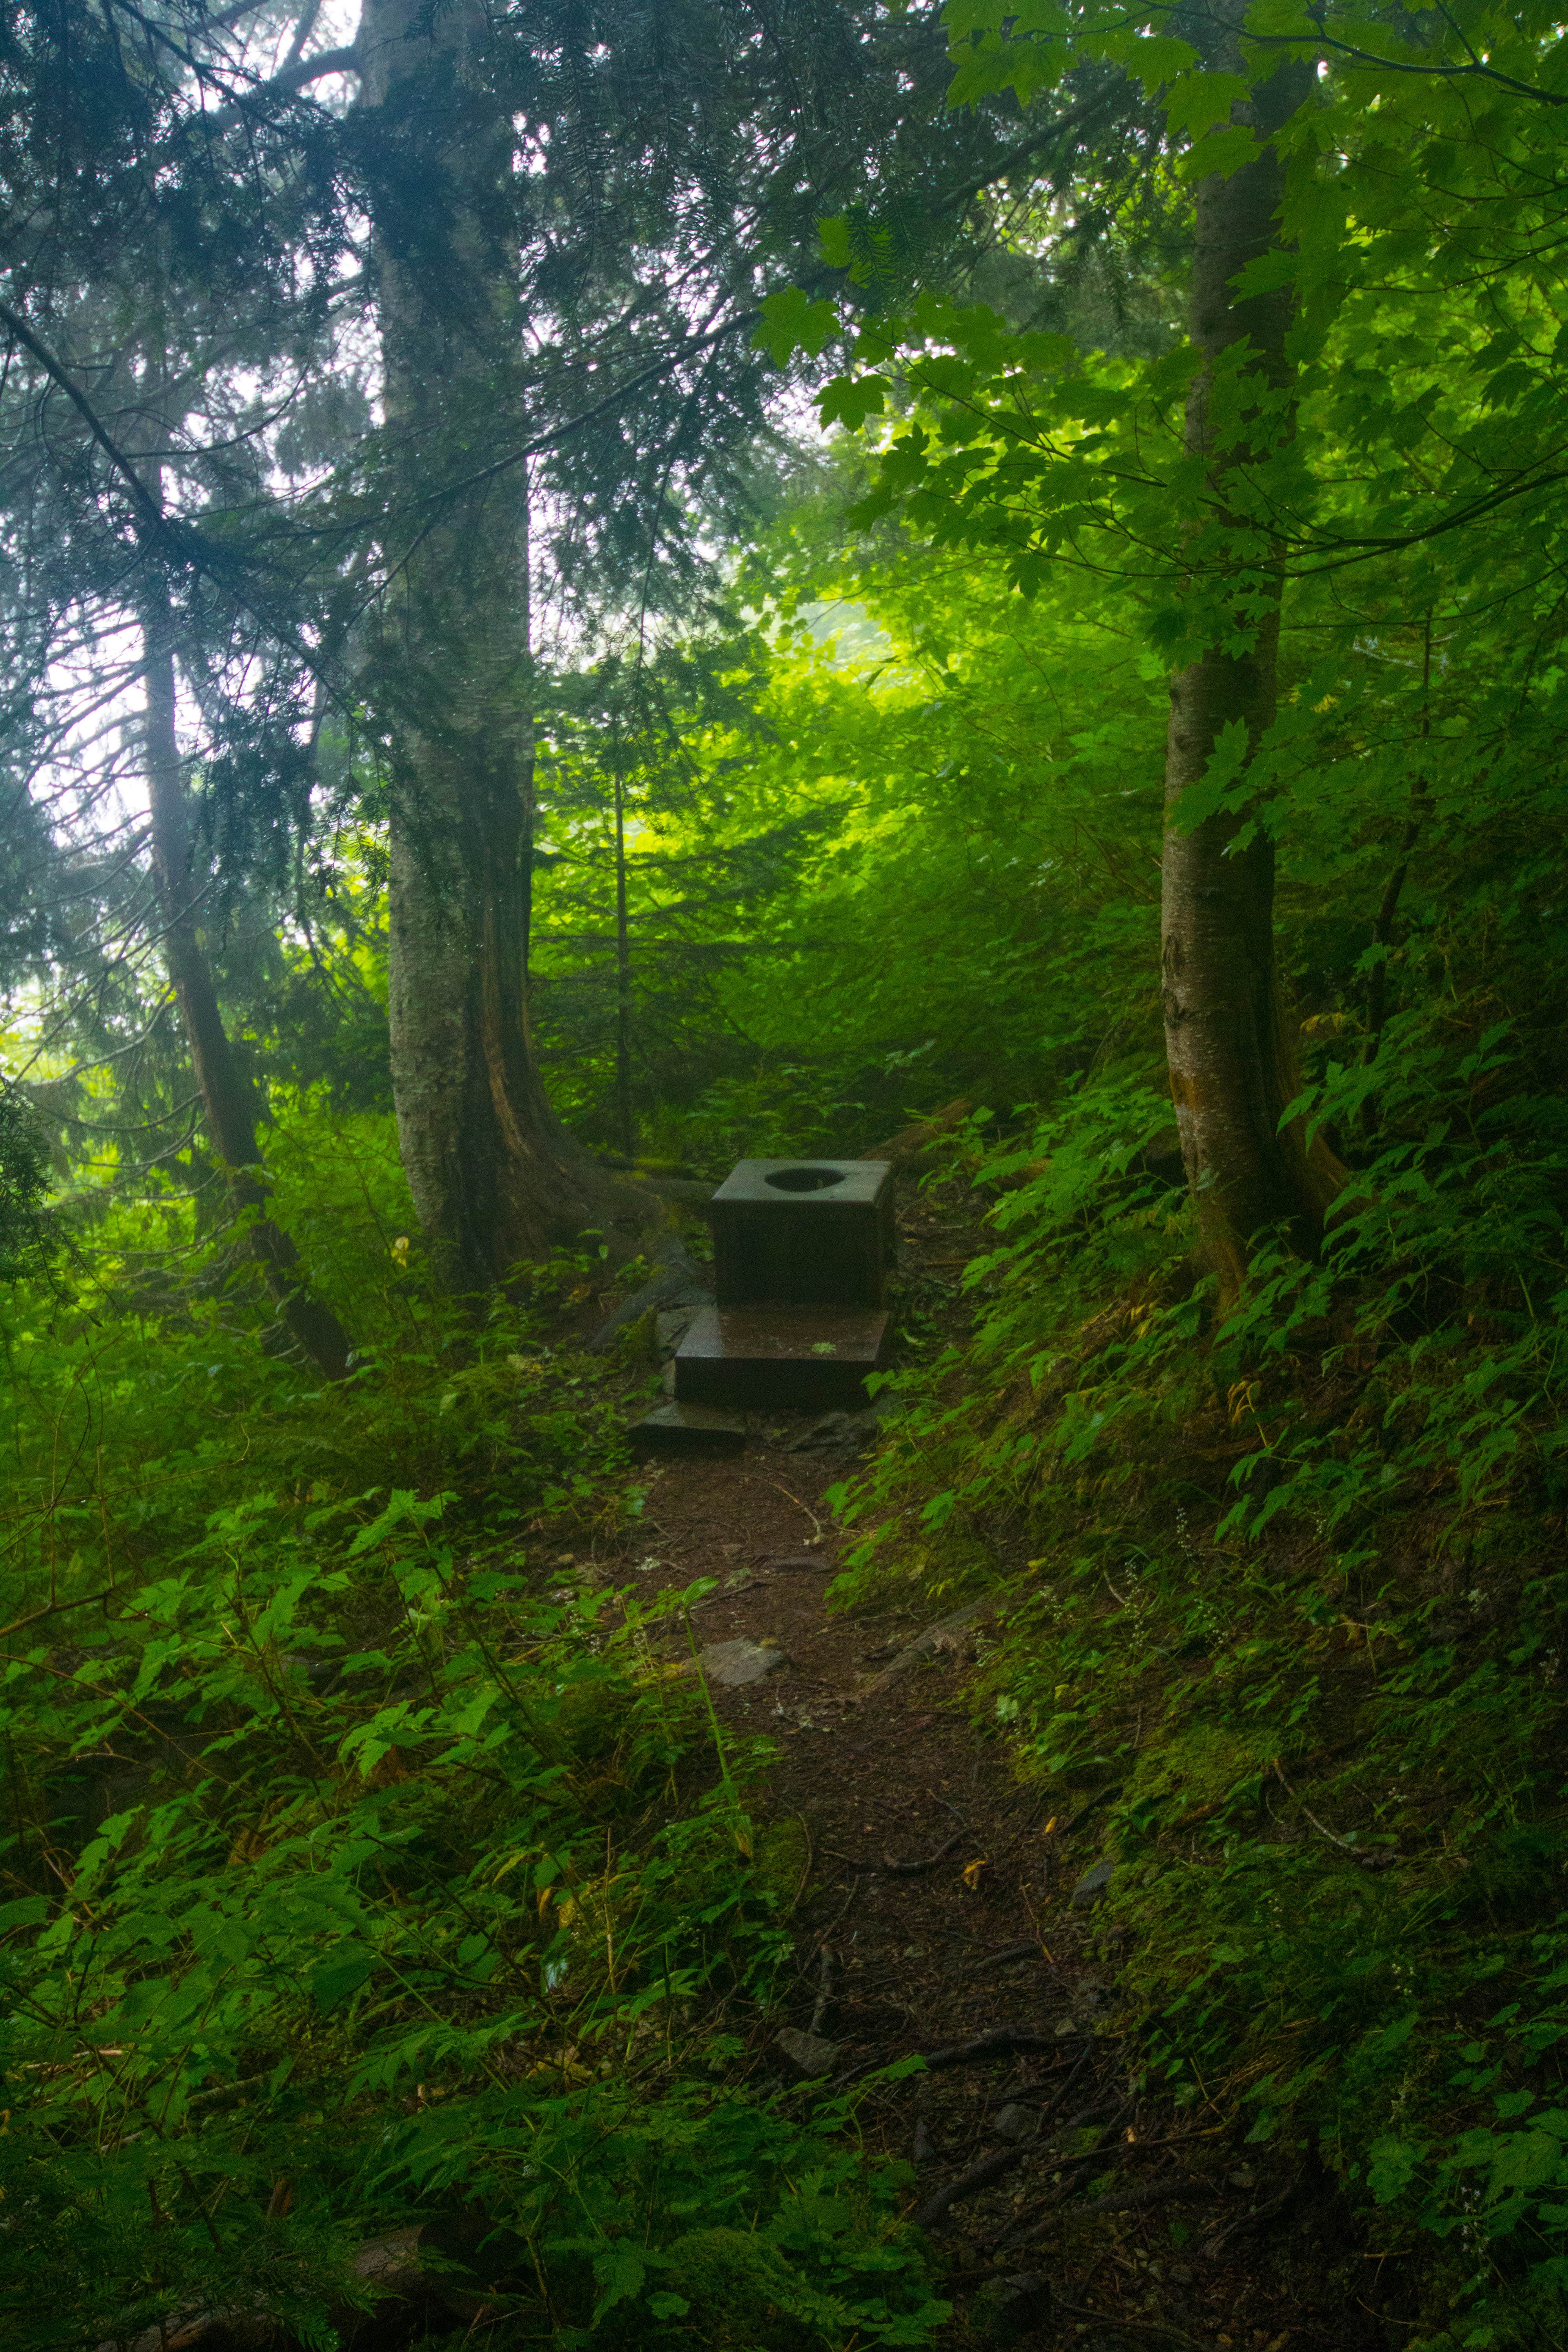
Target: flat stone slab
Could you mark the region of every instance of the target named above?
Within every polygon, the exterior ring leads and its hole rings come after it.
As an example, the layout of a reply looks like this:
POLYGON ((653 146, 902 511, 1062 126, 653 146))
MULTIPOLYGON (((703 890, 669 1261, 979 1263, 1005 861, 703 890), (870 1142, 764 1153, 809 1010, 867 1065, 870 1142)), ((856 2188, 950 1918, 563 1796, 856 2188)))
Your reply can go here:
POLYGON ((831 2073, 838 2061, 840 2045, 825 2038, 802 2030, 785 2028, 775 2036, 775 2044, 803 2074, 809 2078, 819 2078, 831 2073))
POLYGON ((631 1427, 628 1433, 633 1451, 640 1456, 666 1454, 710 1453, 737 1453, 744 1447, 748 1433, 744 1419, 705 1405, 674 1402, 658 1405, 631 1427))
POLYGON ((866 1408, 865 1375, 886 1366, 891 1345, 890 1317, 883 1310, 756 1304, 739 1307, 711 1307, 698 1311, 674 1358, 675 1394, 679 1402, 736 1407, 866 1408))
MULTIPOLYGON (((985 2343, 998 2347, 1016 2344, 1025 2336, 1036 2337, 1049 2325, 1053 2311, 1053 2290, 1048 2277, 1037 2272, 986 2279, 974 2297, 970 2315, 971 2326, 985 2343)), ((1106 2333, 1114 2336, 1113 2325, 1106 2333)))
POLYGON ((785 1654, 776 1643, 758 1643, 742 1637, 708 1644, 699 1652, 698 1664, 708 1679, 726 1688, 741 1687, 758 1682, 789 1663, 785 1654))

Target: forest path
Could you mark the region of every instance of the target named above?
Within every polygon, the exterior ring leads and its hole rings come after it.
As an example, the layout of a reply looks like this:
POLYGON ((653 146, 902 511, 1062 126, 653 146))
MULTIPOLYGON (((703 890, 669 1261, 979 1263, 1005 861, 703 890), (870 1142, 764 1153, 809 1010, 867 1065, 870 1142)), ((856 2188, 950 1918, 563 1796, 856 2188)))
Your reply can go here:
POLYGON ((756 2029, 752 2087, 804 2083, 803 2060, 835 2080, 1013 2028, 1012 2043, 868 2092, 858 2112, 869 2148, 916 2162, 913 2202, 948 2257, 945 2289, 958 2306, 950 2339, 1120 2352, 1162 2341, 1253 2352, 1320 2343, 1368 2352, 1392 2342, 1372 2313, 1329 2295, 1313 2250, 1334 2227, 1319 2189, 1296 2185, 1287 2249, 1236 2137, 1214 2111, 1174 2115, 1133 2097, 1114 2019, 1117 1958, 1082 1881, 1097 1861, 1098 1815, 1055 1806, 1049 1786, 1016 1780, 1003 1743, 977 1735, 964 1696, 979 1621, 940 1635, 919 1661, 888 1677, 887 1666, 927 1625, 899 1601, 830 1614, 825 1593, 853 1540, 835 1525, 826 1489, 851 1473, 846 1458, 793 1449, 785 1437, 725 1458, 684 1457, 650 1472, 638 1577, 667 1590, 712 1577, 721 1587, 691 1613, 694 1643, 776 1645, 781 1663, 742 1687, 708 1681, 720 1724, 738 1736, 765 1735, 778 1753, 747 1805, 762 1825, 797 1820, 807 1832, 791 1921, 798 1973, 785 2010, 756 2029), (930 2202, 978 2168, 983 2179, 940 2214, 930 2202), (823 2050, 790 2039, 815 2032, 823 2050))

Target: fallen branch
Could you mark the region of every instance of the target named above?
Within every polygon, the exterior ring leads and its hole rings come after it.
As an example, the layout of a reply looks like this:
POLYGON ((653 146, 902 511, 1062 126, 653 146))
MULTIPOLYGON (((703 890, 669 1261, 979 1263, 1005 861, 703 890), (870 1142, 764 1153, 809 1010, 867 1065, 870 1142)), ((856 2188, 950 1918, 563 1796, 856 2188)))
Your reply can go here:
MULTIPOLYGON (((1059 2168, 1053 2190, 1015 2219, 996 2242, 998 2249, 1027 2242, 1044 2215, 1056 2212, 1066 2204, 1080 2183, 1089 2178, 1117 2146, 1116 2136, 1131 2104, 1125 2100, 1113 2113, 1096 2143, 1076 2158, 1065 2158, 1062 2151, 1040 2137, 1031 2144, 1038 2154, 1056 2158, 1059 2168)), ((1067 2128, 1076 2130, 1092 2116, 1093 2109, 1087 2110, 1067 2128)))
POLYGON ((895 1678, 932 1653, 942 1638, 995 1609, 995 1596, 987 1595, 967 1604, 928 1627, 910 1643, 856 1696, 858 1704, 880 1693, 895 1678))
POLYGON ((903 1877, 919 1875, 936 1866, 964 1843, 966 1833, 961 1830, 951 1836, 932 1856, 922 1860, 897 1861, 883 1860, 878 1867, 883 1874, 903 1877))
MULTIPOLYGON (((1038 2136, 1016 2145, 1005 2146, 976 2158, 942 2189, 933 2192, 917 2210, 912 2218, 916 2227, 930 2230, 953 2205, 969 2198, 1002 2177, 1027 2154, 1042 2152, 1038 2136)), ((1058 2092, 1050 2112, 1059 2105, 1089 2053, 1084 2052, 1058 2092)))
POLYGON ((1186 2200, 1194 2201, 1220 2197, 1224 2191, 1218 2185, 1190 2178, 1173 2181, 1152 2183, 1112 2191, 1069 2209, 1073 2218, 1141 2208, 1163 2202, 1186 2200))
POLYGON ((961 1973, 966 1977, 977 1976, 1027 1958, 1044 1958, 1043 1949, 1037 1939, 1030 1938, 984 1956, 965 1968, 961 1973))
POLYGON ((1293 2179, 1276 2196, 1262 2206, 1254 2208, 1233 2221, 1215 2238, 1208 2242, 1203 2250, 1205 2259, 1215 2259, 1230 2238, 1270 2218, 1287 2203, 1300 2185, 1299 2179, 1293 2179))
POLYGON ((1005 2146, 972 2162, 965 2169, 923 2201, 911 2217, 915 2227, 929 2231, 952 2207, 1003 2177, 1026 2152, 1026 2146, 1016 2147, 1005 2146))
MULTIPOLYGON (((1089 2042, 1081 2051, 1042 2113, 1038 2129, 1043 2134, 1058 2114, 1092 2053, 1092 2042, 1089 2042)), ((1092 2113, 1092 2108, 1080 2115, 1070 2127, 1076 2128, 1078 2125, 1089 2119, 1092 2113)))
POLYGON ((982 2063, 989 2059, 1012 2054, 1035 2054, 1060 2048, 1070 2037, 1044 2032, 1037 2029, 1020 2025, 1001 2025, 989 2030, 963 2042, 943 2046, 924 2056, 923 2063, 928 2072, 941 2071, 956 2065, 982 2063))
POLYGON ((973 1107, 968 1098, 957 1098, 924 1119, 905 1128, 880 1143, 858 1155, 867 1160, 889 1161, 898 1164, 914 1158, 961 1123, 973 1107))
POLYGON ((848 1856, 835 1849, 824 1847, 824 1853, 861 1875, 888 1875, 904 1877, 919 1875, 934 1867, 965 1842, 966 1832, 955 1832, 931 1857, 905 1861, 893 1861, 885 1857, 878 1861, 848 1856))
POLYGON ((1399 1858, 1393 1855, 1372 1855, 1362 1851, 1353 1842, 1328 1828, 1306 1805, 1286 1781, 1278 1759, 1274 1759, 1271 1769, 1289 1797, 1299 1805, 1305 1818, 1327 1842, 1350 1854, 1363 1869, 1374 1870, 1390 1866, 1399 1858))
POLYGON ((770 1478, 753 1482, 767 1484, 805 1513, 811 1521, 814 1530, 814 1537, 807 1540, 813 1544, 820 1544, 824 1539, 826 1532, 823 1523, 810 1507, 778 1481, 770 1478))
POLYGON ((831 2002, 836 1958, 825 1943, 821 1948, 819 1966, 819 1984, 808 2031, 813 2037, 819 2035, 831 2002))
POLYGON ((1057 2310, 1080 2322, 1107 2324, 1112 2330, 1124 2330, 1149 2335, 1183 2347, 1191 2347, 1191 2352, 1205 2352, 1205 2348, 1194 2338, 1172 2324, 1132 2317, 1059 2301, 1054 2305, 1057 2310))

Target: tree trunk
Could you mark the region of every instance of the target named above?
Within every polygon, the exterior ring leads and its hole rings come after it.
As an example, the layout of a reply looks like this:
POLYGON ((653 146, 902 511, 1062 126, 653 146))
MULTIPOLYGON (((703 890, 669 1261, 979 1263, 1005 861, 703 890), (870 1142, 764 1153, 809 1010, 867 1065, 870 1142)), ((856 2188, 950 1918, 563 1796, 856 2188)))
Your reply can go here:
MULTIPOLYGON (((1279 1123, 1298 1086, 1291 1028, 1281 1002, 1273 941, 1274 846, 1260 827, 1242 845, 1250 812, 1218 812, 1187 831, 1173 821, 1176 803, 1202 779, 1226 728, 1244 727, 1247 761, 1274 719, 1281 577, 1276 565, 1237 561, 1229 635, 1251 636, 1244 650, 1211 648, 1172 680, 1162 907, 1163 1006, 1171 1088, 1205 1253, 1228 1305, 1243 1284, 1249 1244, 1264 1228, 1283 1224, 1298 1247, 1314 1248, 1342 1174, 1325 1148, 1307 1145, 1301 1122, 1279 1123)), ((1248 263, 1273 248, 1285 172, 1274 147, 1227 177, 1211 176, 1198 185, 1190 335, 1204 362, 1188 398, 1184 446, 1205 460, 1209 494, 1221 507, 1289 433, 1292 368, 1285 345, 1294 303, 1289 289, 1239 299, 1232 280, 1248 263), (1235 408, 1226 356, 1245 338, 1258 398, 1235 408)), ((1232 114, 1267 135, 1279 129, 1310 92, 1310 68, 1287 64, 1232 114)), ((1210 61, 1233 71, 1240 61, 1231 53, 1210 61)))
POLYGON ((637 1231, 658 1213, 642 1194, 613 1184, 554 1117, 541 1080, 530 1025, 526 978, 533 785, 527 481, 521 467, 472 482, 498 395, 508 391, 521 356, 521 324, 500 192, 512 171, 510 125, 473 84, 487 20, 476 0, 431 12, 421 0, 366 0, 362 24, 363 104, 378 114, 377 145, 397 158, 374 225, 386 417, 405 453, 388 541, 401 543, 370 681, 390 761, 389 1007, 394 1092, 404 1164, 422 1225, 451 1287, 477 1292, 587 1229, 637 1231), (420 184, 416 215, 402 209, 416 155, 420 184))
MULTIPOLYGON (((1387 957, 1393 942, 1398 904, 1427 810, 1428 782, 1424 772, 1413 781, 1408 812, 1394 865, 1374 919, 1372 944, 1384 951, 1371 970, 1368 992, 1367 1036, 1363 1062, 1369 1066, 1376 1059, 1387 1015, 1387 957)), ((1423 633, 1423 690, 1419 738, 1424 742, 1429 739, 1433 614, 1427 612, 1423 633)), ((1363 1122, 1369 1131, 1375 1125, 1375 1113, 1370 1097, 1363 1107, 1363 1122)))
POLYGON ((625 784, 617 767, 615 783, 616 945, 616 1097, 619 1148, 628 1160, 635 1154, 635 1125, 633 1113, 631 1075, 631 1034, 632 1014, 630 947, 625 834, 625 784))
POLYGON ((196 923, 185 793, 176 731, 176 684, 171 619, 166 595, 150 584, 144 592, 145 761, 150 803, 153 865, 162 926, 164 962, 182 1017, 211 1145, 224 1170, 234 1208, 248 1213, 245 1247, 258 1264, 289 1334, 329 1380, 342 1380, 350 1370, 351 1341, 331 1308, 308 1295, 294 1244, 268 1213, 268 1190, 258 1162, 254 1099, 227 1038, 213 976, 196 923))

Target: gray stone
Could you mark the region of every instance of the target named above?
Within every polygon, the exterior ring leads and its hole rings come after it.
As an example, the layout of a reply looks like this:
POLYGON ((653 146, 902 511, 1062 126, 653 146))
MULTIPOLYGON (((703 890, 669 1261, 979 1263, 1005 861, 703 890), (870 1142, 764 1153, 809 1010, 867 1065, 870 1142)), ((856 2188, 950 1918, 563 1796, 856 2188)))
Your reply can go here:
POLYGON ((775 2036, 776 2045, 804 2075, 814 2079, 831 2074, 839 2056, 839 2044, 804 2030, 785 2028, 775 2036))
POLYGON ((660 1454, 706 1452, 737 1453, 743 1448, 748 1432, 743 1419, 707 1406, 671 1402, 656 1406, 627 1432, 633 1451, 640 1456, 660 1454))
POLYGON ((991 2136, 1009 2145, 1019 2146, 1034 2137, 1038 2120, 1030 2109, 1017 2104, 1009 2104, 1002 2108, 993 2119, 990 2126, 991 2136))
POLYGON ((1096 1864, 1083 1875, 1073 1889, 1070 1899, 1071 1907, 1082 1909, 1091 1906, 1105 1892, 1114 1874, 1115 1866, 1111 1862, 1104 1861, 1096 1864))
POLYGON ((726 1688, 742 1687, 760 1681, 789 1663, 783 1650, 773 1643, 758 1643, 742 1637, 708 1644, 699 1653, 699 1665, 709 1679, 726 1688))
POLYGON ((695 1303, 685 1303, 659 1311, 656 1320, 657 1351, 660 1360, 667 1360, 674 1356, 690 1327, 700 1305, 707 1302, 700 1297, 695 1303))
POLYGON ((874 1413, 868 1410, 862 1412, 837 1411, 820 1417, 804 1430, 785 1440, 783 1450, 796 1452, 839 1452, 854 1454, 869 1449, 879 1433, 879 1425, 874 1413))
POLYGON ((609 1348, 618 1334, 650 1310, 707 1304, 712 1296, 700 1269, 679 1239, 669 1235, 659 1244, 659 1259, 651 1279, 624 1300, 603 1320, 585 1343, 589 1352, 602 1352, 609 1348))
POLYGON ((1053 2298, 1050 2283, 1042 2273, 1030 2272, 989 2279, 974 2297, 970 2317, 975 2332, 991 2344, 1012 2344, 1050 2323, 1053 2298))

